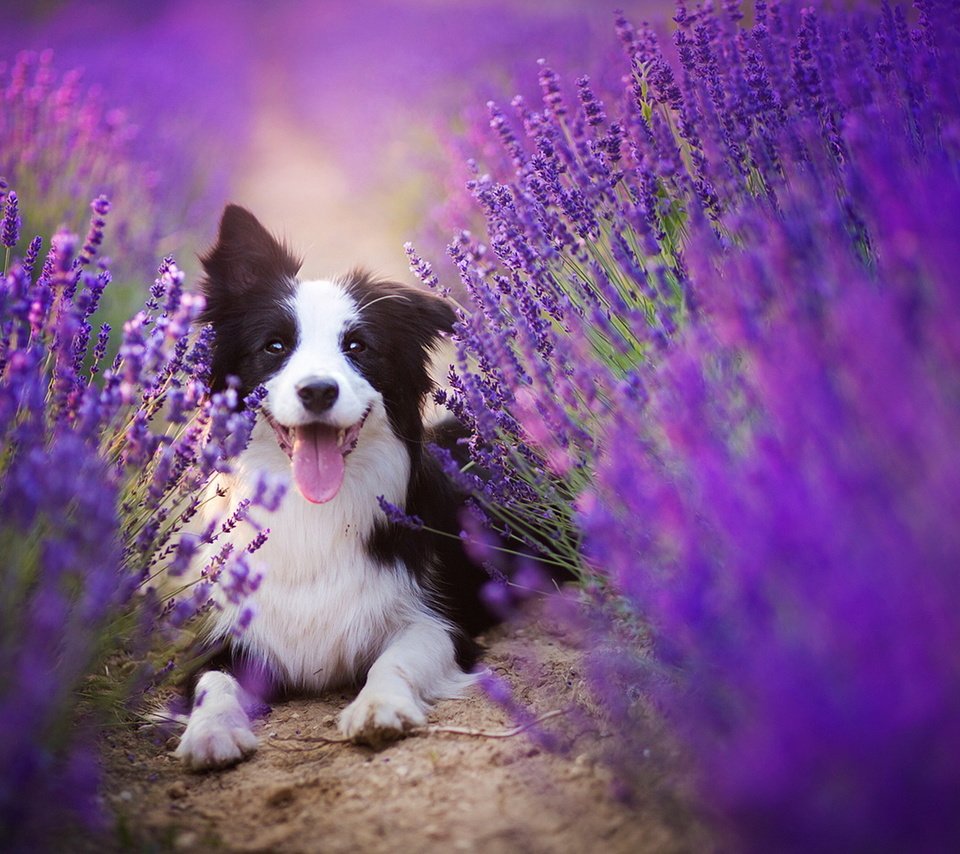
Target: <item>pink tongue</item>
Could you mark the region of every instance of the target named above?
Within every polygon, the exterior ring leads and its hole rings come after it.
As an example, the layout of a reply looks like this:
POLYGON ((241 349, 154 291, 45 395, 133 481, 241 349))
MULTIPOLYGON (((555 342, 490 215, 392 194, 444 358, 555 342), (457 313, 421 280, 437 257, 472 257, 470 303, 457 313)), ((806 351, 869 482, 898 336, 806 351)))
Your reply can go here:
POLYGON ((337 429, 321 425, 309 425, 296 428, 292 454, 292 462, 294 479, 301 494, 309 501, 316 503, 324 503, 335 497, 340 488, 344 475, 344 458, 337 444, 337 429))

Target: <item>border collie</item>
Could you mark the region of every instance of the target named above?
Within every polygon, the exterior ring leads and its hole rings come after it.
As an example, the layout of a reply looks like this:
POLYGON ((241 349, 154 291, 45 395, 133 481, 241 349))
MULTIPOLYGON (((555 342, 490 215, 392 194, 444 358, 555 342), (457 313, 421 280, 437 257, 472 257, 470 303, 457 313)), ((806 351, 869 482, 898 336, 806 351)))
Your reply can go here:
POLYGON ((423 426, 422 407, 432 384, 427 367, 432 349, 456 321, 452 307, 428 293, 357 272, 340 279, 300 281, 300 263, 248 210, 229 204, 223 215, 216 245, 201 259, 205 274, 200 286, 208 302, 203 320, 213 325, 212 389, 223 389, 229 375, 239 379, 241 395, 263 384, 267 391, 249 446, 218 484, 217 513, 230 512, 253 495, 261 472, 285 479, 289 487, 277 511, 257 518, 271 533, 259 553, 265 576, 252 598, 256 617, 236 639, 231 632, 241 618, 240 608, 225 601, 212 618, 208 640, 218 648, 222 669, 207 669, 195 684, 193 707, 176 753, 191 769, 222 767, 238 761, 257 749, 248 714, 253 693, 261 700, 291 692, 317 692, 338 686, 363 685, 339 717, 339 730, 346 738, 377 745, 421 724, 434 700, 460 695, 475 679, 467 671, 476 655, 471 636, 493 622, 478 593, 489 577, 466 557, 456 536, 462 500, 423 445, 459 434, 447 424, 432 433, 423 426), (378 505, 378 495, 424 520, 427 526, 454 534, 448 538, 391 524, 378 505))

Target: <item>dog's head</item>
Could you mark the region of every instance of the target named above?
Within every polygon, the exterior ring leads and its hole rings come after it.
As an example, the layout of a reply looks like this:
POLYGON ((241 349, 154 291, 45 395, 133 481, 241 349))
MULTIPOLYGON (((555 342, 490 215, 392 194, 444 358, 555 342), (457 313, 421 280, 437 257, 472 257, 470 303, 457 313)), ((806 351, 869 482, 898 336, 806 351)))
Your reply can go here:
POLYGON ((201 284, 207 303, 203 320, 213 325, 215 333, 211 383, 215 391, 225 386, 227 376, 237 376, 243 394, 262 384, 268 389, 263 409, 282 449, 291 457, 295 483, 306 498, 318 504, 335 497, 344 478, 347 455, 364 440, 363 425, 381 421, 417 455, 422 434, 421 407, 431 384, 428 368, 430 352, 443 332, 451 331, 456 315, 447 303, 415 288, 377 280, 359 271, 337 280, 300 281, 297 277, 301 263, 246 210, 231 204, 224 212, 216 245, 201 259, 206 275, 201 284))

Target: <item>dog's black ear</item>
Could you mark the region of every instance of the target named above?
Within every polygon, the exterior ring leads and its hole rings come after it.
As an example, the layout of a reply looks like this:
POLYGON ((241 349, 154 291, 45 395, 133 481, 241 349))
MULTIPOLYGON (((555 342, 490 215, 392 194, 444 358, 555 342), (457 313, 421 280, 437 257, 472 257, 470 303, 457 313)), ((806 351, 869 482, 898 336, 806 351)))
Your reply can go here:
POLYGON ((234 204, 228 204, 222 216, 216 244, 200 260, 207 275, 200 285, 209 303, 219 295, 237 296, 246 293, 262 284, 282 278, 295 278, 302 262, 291 253, 284 243, 273 236, 249 210, 234 204))
POLYGON ((431 348, 441 335, 451 333, 458 318, 451 303, 418 288, 404 287, 403 292, 411 300, 413 330, 425 348, 431 348))
POLYGON ((451 333, 457 321, 457 314, 452 304, 420 288, 392 281, 377 279, 363 269, 355 269, 348 274, 343 281, 347 289, 357 301, 362 317, 366 322, 375 323, 380 329, 400 331, 406 341, 414 341, 425 351, 431 349, 442 335, 451 333))

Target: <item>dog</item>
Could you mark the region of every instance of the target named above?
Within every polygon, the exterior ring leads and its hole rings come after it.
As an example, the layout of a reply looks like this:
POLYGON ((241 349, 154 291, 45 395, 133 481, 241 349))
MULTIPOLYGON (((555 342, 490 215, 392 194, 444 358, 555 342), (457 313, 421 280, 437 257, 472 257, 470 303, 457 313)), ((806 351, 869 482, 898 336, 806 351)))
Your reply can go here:
POLYGON ((234 638, 243 616, 240 606, 224 600, 213 614, 206 641, 219 649, 218 659, 195 680, 192 708, 176 754, 190 769, 218 768, 236 763, 257 749, 249 712, 251 700, 357 685, 360 692, 338 717, 339 732, 346 738, 378 746, 422 724, 437 699, 461 696, 477 677, 469 672, 478 652, 472 637, 495 621, 480 592, 491 577, 467 557, 458 536, 463 498, 424 446, 436 440, 452 448, 465 431, 450 422, 428 431, 421 410, 433 384, 428 370, 433 349, 452 330, 457 317, 449 304, 425 291, 355 272, 338 279, 300 280, 301 262, 246 209, 230 204, 223 213, 215 246, 200 259, 205 273, 199 286, 207 302, 202 321, 212 325, 211 390, 225 389, 231 376, 242 396, 263 385, 266 390, 249 445, 216 485, 219 500, 205 505, 227 514, 253 495, 263 472, 289 485, 278 509, 256 518, 271 534, 256 556, 264 567, 262 582, 250 599, 256 614, 248 626, 234 638), (379 496, 425 523, 420 531, 389 521, 378 501, 379 496))

